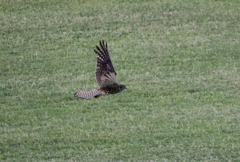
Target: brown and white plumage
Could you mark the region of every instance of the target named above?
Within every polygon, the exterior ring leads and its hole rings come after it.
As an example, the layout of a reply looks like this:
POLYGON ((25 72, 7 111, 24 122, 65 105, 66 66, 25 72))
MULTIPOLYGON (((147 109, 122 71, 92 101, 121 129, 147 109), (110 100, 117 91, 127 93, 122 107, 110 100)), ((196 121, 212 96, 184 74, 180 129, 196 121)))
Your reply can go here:
POLYGON ((82 98, 85 99, 95 97, 95 98, 101 96, 101 95, 114 94, 120 92, 125 89, 126 89, 126 86, 122 84, 120 84, 117 78, 117 74, 112 64, 108 51, 107 43, 105 44, 103 40, 101 41, 100 42, 100 46, 96 46, 96 48, 94 51, 97 55, 97 62, 96 77, 96 81, 99 87, 99 89, 91 90, 93 91, 83 92, 84 91, 77 92, 73 95, 76 97, 82 98))

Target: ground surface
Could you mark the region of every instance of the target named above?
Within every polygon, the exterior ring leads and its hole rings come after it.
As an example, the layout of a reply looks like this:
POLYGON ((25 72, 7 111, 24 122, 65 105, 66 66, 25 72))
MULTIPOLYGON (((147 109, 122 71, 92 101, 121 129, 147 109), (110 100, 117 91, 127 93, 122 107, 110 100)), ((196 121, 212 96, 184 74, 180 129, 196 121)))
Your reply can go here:
POLYGON ((240 20, 240 2, 236 0, 203 0, 199 1, 185 0, 181 1, 173 0, 158 1, 92 0, 47 1, 43 0, 29 1, 22 0, 16 1, 1 0, 0 5, 0 161, 137 161, 240 161, 240 20), (120 81, 127 85, 128 89, 118 94, 91 100, 81 100, 73 97, 73 93, 79 90, 91 90, 97 87, 95 80, 96 57, 93 50, 101 39, 108 41, 109 51, 120 81))

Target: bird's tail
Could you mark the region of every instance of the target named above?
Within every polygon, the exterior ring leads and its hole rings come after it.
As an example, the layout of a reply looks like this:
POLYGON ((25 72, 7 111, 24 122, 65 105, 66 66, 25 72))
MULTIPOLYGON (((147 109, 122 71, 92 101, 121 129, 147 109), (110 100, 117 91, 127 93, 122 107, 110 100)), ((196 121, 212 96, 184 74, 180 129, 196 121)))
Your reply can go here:
POLYGON ((95 97, 95 98, 99 97, 102 93, 102 92, 96 89, 95 90, 84 92, 85 91, 81 91, 74 93, 74 96, 77 97, 84 99, 87 99, 95 97))

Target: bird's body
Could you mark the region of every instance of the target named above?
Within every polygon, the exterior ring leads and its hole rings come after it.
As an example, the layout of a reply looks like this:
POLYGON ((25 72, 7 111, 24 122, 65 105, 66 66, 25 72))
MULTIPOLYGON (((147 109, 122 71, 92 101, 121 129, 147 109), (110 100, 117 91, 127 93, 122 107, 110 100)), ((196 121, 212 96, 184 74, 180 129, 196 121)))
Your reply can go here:
POLYGON ((80 91, 75 93, 74 96, 77 97, 85 99, 91 98, 95 97, 96 98, 103 95, 113 94, 118 93, 127 88, 126 87, 126 86, 122 84, 120 84, 117 78, 117 74, 112 64, 108 51, 107 44, 104 44, 104 41, 100 41, 100 47, 96 46, 96 48, 94 51, 97 55, 97 60, 96 79, 97 83, 99 86, 99 88, 91 91, 83 92, 85 91, 80 91))

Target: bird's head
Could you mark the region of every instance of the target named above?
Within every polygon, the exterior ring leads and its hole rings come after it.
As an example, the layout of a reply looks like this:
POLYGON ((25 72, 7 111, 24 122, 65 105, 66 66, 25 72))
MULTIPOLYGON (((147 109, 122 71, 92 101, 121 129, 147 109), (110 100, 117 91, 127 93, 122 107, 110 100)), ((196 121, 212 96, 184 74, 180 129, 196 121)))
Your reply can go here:
POLYGON ((119 89, 120 87, 120 91, 121 91, 125 89, 127 89, 125 85, 124 84, 120 84, 119 89))

